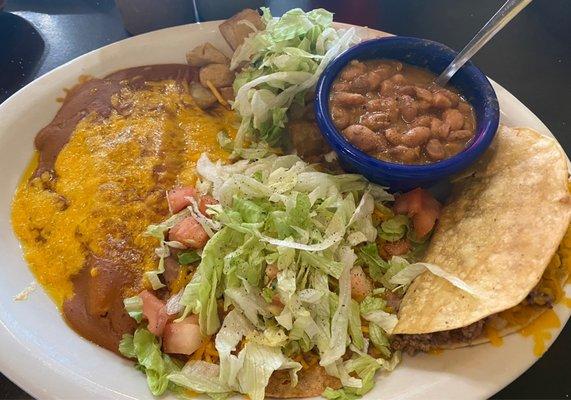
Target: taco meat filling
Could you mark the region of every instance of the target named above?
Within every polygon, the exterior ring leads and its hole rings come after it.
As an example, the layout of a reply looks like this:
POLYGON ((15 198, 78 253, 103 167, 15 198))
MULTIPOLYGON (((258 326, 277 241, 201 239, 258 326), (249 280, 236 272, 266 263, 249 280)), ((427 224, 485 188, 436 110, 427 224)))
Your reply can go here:
MULTIPOLYGON (((500 313, 478 321, 462 328, 425 334, 409 334, 396 335, 392 338, 391 345, 394 350, 402 350, 410 355, 414 355, 419 352, 428 352, 436 349, 448 347, 457 344, 467 344, 471 343, 485 335, 485 330, 487 323, 500 313)), ((555 295, 545 287, 543 278, 517 307, 524 306, 528 306, 546 308, 551 308, 556 300, 555 295)))

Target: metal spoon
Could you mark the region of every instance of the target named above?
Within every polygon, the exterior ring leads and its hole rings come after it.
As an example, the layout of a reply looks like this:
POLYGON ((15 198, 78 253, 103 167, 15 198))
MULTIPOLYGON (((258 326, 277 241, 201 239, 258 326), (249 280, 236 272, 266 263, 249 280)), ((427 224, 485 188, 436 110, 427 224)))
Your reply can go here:
POLYGON ((444 86, 459 69, 497 33, 521 11, 533 0, 508 0, 482 28, 454 59, 451 63, 440 75, 435 82, 437 85, 444 86))

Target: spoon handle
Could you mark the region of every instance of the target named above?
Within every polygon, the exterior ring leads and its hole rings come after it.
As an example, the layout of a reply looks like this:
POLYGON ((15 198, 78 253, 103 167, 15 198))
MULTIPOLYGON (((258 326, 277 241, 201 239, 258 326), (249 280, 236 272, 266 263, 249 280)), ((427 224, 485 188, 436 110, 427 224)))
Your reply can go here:
POLYGON ((485 25, 480 30, 455 58, 451 63, 440 75, 436 81, 436 85, 444 86, 457 71, 498 32, 533 0, 507 0, 503 5, 485 25))

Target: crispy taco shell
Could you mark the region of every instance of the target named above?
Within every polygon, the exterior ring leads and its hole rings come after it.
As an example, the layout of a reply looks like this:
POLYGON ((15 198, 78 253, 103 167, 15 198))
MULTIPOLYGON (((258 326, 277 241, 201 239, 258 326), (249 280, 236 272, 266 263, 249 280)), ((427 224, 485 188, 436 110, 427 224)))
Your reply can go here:
POLYGON ((269 382, 266 388, 266 396, 276 398, 300 398, 320 396, 327 387, 331 387, 333 389, 337 389, 341 388, 341 383, 338 379, 327 374, 324 368, 316 364, 302 369, 298 374, 298 384, 294 387, 291 386, 291 382, 288 371, 283 370, 274 372, 270 378, 269 382))
MULTIPOLYGON (((456 180, 451 197, 444 208, 424 261, 436 264, 463 280, 478 292, 478 296, 470 295, 431 273, 424 273, 414 281, 404 297, 399 312, 399 322, 394 331, 395 334, 424 334, 466 327, 485 318, 517 306, 539 282, 568 228, 571 215, 571 200, 568 190, 568 171, 566 158, 556 141, 529 129, 501 127, 490 149, 471 169, 456 180)), ((508 326, 501 332, 505 334, 522 326, 508 326)), ((540 314, 538 310, 530 313, 527 323, 540 314)), ((449 347, 459 347, 461 343, 451 343, 449 347)))
MULTIPOLYGON (((525 304, 525 301, 512 308, 491 316, 485 320, 483 334, 475 339, 468 342, 464 341, 454 341, 438 346, 438 348, 445 349, 452 349, 464 347, 468 345, 476 345, 486 343, 490 341, 489 327, 494 330, 494 335, 498 337, 502 337, 518 331, 532 323, 552 306, 549 303, 541 305, 533 304, 525 304)), ((571 229, 568 229, 560 246, 558 251, 551 260, 547 269, 542 278, 543 284, 540 282, 541 289, 550 292, 553 296, 554 300, 558 300, 565 296, 563 288, 568 280, 571 263, 571 229)))

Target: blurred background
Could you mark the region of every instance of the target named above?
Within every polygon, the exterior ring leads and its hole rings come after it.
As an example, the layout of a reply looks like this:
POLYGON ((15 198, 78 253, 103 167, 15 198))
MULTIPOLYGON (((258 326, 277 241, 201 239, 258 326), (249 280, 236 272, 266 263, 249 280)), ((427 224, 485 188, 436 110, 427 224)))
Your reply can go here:
MULTIPOLYGON (((503 0, 339 0, 333 1, 283 0, 10 0, 0 0, 0 102, 37 77, 87 52, 136 34, 182 24, 227 18, 243 8, 254 8, 265 5, 270 7, 274 15, 281 15, 284 11, 296 7, 306 9, 324 7, 335 13, 336 20, 370 27, 399 35, 423 37, 441 42, 457 50, 461 49, 502 4, 503 0)), ((569 154, 571 150, 571 102, 568 98, 571 86, 571 0, 535 0, 488 44, 473 60, 488 76, 500 83, 534 112, 552 130, 569 154)), ((571 390, 568 362, 571 358, 571 330, 568 326, 550 350, 530 370, 494 397, 506 399, 535 398, 569 398, 571 390)), ((29 399, 27 395, 0 374, 0 399, 29 399)))

